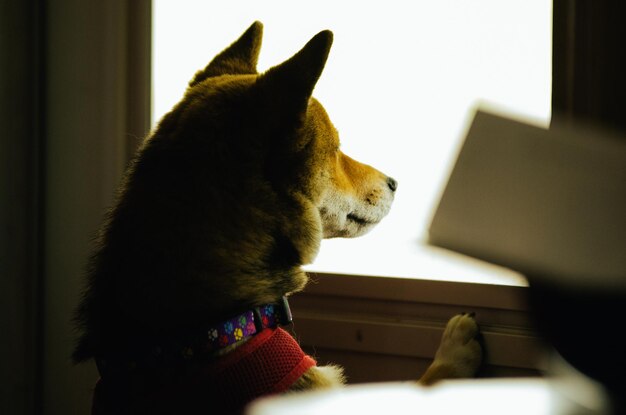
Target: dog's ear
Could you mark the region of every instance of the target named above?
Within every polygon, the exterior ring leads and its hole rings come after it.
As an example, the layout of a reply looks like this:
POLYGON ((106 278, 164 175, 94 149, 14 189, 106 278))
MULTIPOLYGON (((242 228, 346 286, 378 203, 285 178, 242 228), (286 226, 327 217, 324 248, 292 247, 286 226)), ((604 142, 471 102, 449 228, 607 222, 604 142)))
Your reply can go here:
POLYGON ((214 58, 204 69, 197 72, 194 77, 188 84, 192 87, 210 77, 222 75, 253 74, 257 73, 256 67, 261 46, 263 27, 261 22, 255 21, 238 39, 214 58))
POLYGON ((325 65, 333 40, 333 34, 329 31, 322 31, 312 38, 301 50, 288 60, 270 69, 257 79, 257 87, 262 89, 261 99, 263 100, 264 112, 275 126, 290 129, 297 128, 302 125, 312 93, 325 65))

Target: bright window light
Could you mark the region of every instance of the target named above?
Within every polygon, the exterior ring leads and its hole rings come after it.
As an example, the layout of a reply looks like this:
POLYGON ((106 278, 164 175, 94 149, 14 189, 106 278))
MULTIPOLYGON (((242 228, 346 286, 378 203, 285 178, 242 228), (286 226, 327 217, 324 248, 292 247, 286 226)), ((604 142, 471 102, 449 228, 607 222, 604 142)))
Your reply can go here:
POLYGON ((193 74, 233 41, 256 19, 264 23, 264 35, 258 69, 263 71, 289 58, 320 30, 331 29, 335 35, 331 54, 313 94, 326 108, 340 134, 343 152, 358 160, 372 165, 398 180, 399 186, 394 205, 388 217, 368 235, 354 240, 326 240, 311 270, 357 274, 470 280, 474 274, 483 277, 490 272, 483 269, 471 271, 455 257, 423 244, 427 227, 474 109, 482 103, 547 124, 550 117, 551 95, 551 34, 552 2, 548 0, 425 0, 351 1, 319 0, 308 2, 288 0, 216 2, 204 0, 154 0, 153 65, 153 119, 155 123, 179 100, 193 74))

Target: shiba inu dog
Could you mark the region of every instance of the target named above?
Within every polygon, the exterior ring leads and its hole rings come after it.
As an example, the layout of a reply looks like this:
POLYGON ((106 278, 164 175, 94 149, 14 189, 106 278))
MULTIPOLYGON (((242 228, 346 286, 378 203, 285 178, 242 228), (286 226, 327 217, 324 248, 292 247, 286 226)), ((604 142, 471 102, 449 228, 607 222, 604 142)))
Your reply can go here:
MULTIPOLYGON (((382 220, 390 209, 398 183, 372 167, 351 159, 340 151, 338 134, 321 104, 311 96, 331 48, 332 32, 321 31, 290 59, 259 75, 256 69, 263 27, 256 21, 240 38, 194 75, 182 100, 161 121, 142 146, 127 172, 114 205, 104 223, 89 267, 87 289, 76 318, 81 333, 73 356, 76 363, 94 358, 102 375, 94 394, 93 413, 236 413, 257 396, 344 383, 339 367, 321 367, 301 350, 295 340, 278 326, 291 320, 286 297, 304 288, 308 278, 301 266, 313 261, 323 238, 361 236, 382 220)), ((436 359, 422 381, 427 384, 442 377, 471 376, 480 361, 480 348, 475 340, 478 328, 470 315, 460 315, 451 319, 436 359)))

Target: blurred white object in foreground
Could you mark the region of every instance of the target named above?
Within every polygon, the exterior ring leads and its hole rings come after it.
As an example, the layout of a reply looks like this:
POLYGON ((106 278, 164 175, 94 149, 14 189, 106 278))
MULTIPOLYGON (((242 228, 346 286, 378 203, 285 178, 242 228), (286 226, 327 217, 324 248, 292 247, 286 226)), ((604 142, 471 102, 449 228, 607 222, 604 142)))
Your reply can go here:
POLYGON ((610 412, 602 390, 586 379, 581 379, 582 383, 556 378, 500 378, 445 381, 428 389, 408 382, 358 385, 323 391, 296 393, 289 395, 262 399, 252 404, 246 415, 282 415, 385 414, 413 414, 417 413, 432 414, 454 414, 459 413, 489 415, 516 414, 525 415, 606 414, 610 412))

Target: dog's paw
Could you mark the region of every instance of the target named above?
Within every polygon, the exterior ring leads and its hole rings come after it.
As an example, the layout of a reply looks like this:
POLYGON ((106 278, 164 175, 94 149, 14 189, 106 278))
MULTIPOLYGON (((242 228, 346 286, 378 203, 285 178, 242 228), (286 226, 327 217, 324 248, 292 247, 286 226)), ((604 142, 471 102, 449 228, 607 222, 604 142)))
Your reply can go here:
POLYGON ((297 391, 324 388, 337 387, 345 384, 346 380, 343 372, 343 368, 333 365, 327 365, 325 366, 315 366, 306 371, 291 387, 289 391, 297 391))
POLYGON ((482 362, 482 348, 478 339, 479 333, 479 328, 474 318, 474 313, 469 314, 463 313, 455 316, 448 322, 442 337, 441 343, 435 355, 435 359, 420 381, 424 384, 431 384, 438 380, 446 378, 464 378, 474 376, 482 362))

